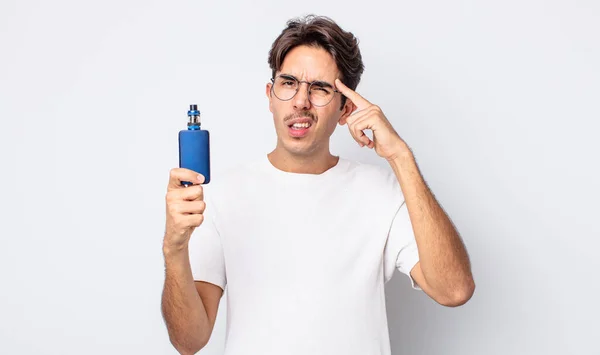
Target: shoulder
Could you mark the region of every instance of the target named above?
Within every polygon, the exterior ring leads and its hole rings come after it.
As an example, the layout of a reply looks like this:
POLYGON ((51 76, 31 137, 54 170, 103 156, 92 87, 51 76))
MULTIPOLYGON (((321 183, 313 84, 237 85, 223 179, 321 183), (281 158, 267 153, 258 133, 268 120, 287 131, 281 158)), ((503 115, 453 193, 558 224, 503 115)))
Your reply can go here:
POLYGON ((391 206, 398 207, 398 203, 404 202, 404 197, 400 185, 394 172, 389 164, 385 161, 374 163, 369 163, 352 160, 346 160, 348 181, 345 181, 355 189, 367 194, 370 200, 385 206, 391 206))
POLYGON ((380 164, 363 162, 356 160, 344 158, 347 168, 348 175, 370 185, 376 185, 389 188, 393 187, 398 183, 392 168, 384 162, 380 164))

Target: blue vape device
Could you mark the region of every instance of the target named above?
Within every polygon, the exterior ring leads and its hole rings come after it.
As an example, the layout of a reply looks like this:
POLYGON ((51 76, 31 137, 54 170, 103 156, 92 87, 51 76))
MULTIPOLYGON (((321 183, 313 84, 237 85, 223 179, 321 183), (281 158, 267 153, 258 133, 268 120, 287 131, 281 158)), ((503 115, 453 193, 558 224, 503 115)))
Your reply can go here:
MULTIPOLYGON (((196 104, 191 104, 188 113, 189 120, 187 124, 187 129, 179 131, 179 167, 189 169, 201 174, 205 177, 204 185, 210 183, 210 138, 209 131, 201 129, 200 114, 196 104)), ((187 186, 192 185, 190 182, 182 182, 182 184, 187 186)))

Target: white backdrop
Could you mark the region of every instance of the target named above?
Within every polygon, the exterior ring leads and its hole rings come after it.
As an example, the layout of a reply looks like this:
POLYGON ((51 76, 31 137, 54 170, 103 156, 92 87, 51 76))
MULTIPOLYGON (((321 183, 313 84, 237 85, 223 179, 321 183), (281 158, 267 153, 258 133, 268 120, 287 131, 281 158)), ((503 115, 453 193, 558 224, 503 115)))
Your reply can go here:
MULTIPOLYGON (((2 242, 0 253, 0 354, 174 354, 159 310, 164 270, 161 246, 164 228, 164 199, 169 169, 177 166, 177 132, 186 126, 188 104, 198 103, 204 127, 212 133, 213 180, 226 168, 269 151, 275 145, 275 133, 263 88, 270 77, 266 53, 290 17, 312 13, 329 16, 360 39, 366 70, 357 91, 382 108, 400 134, 413 149, 426 180, 462 234, 472 259, 477 288, 472 300, 460 308, 444 308, 410 287, 406 277, 398 273, 386 288, 393 354, 599 354, 599 267, 600 229, 598 225, 600 84, 600 5, 594 1, 395 1, 313 1, 292 2, 111 1, 1 1, 0 6, 0 78, 2 242)), ((333 135, 332 152, 363 161, 384 164, 373 151, 359 148, 343 126, 333 135)), ((225 324, 225 306, 223 300, 211 343, 200 353, 214 355, 222 353, 225 324)))

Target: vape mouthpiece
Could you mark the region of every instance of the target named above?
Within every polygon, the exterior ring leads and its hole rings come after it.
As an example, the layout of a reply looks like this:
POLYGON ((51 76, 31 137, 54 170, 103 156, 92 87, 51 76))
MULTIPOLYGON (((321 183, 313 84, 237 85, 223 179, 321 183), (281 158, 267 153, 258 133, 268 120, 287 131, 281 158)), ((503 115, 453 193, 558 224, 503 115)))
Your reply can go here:
POLYGON ((197 104, 191 104, 188 113, 189 119, 188 126, 199 126, 200 124, 200 112, 197 108, 197 104))

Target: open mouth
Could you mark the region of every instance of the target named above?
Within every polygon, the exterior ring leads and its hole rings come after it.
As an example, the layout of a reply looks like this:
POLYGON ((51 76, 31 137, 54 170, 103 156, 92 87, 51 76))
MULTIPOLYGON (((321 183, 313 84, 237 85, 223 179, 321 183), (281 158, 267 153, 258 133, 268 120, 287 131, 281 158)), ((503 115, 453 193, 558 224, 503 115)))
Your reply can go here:
POLYGON ((291 136, 296 137, 301 137, 305 135, 309 132, 310 128, 313 124, 309 122, 305 122, 303 123, 295 123, 289 126, 289 131, 291 136))

